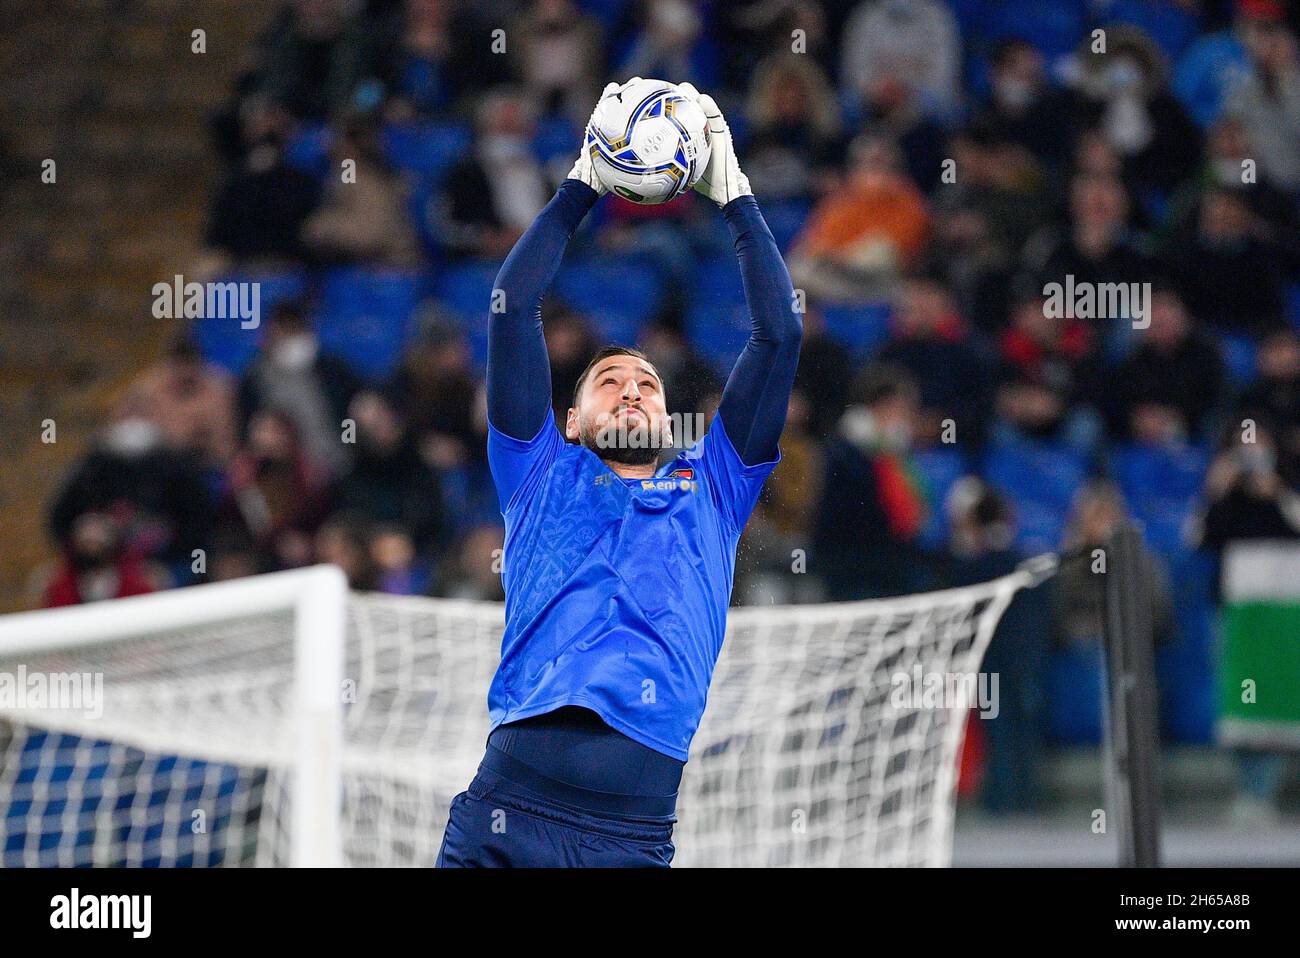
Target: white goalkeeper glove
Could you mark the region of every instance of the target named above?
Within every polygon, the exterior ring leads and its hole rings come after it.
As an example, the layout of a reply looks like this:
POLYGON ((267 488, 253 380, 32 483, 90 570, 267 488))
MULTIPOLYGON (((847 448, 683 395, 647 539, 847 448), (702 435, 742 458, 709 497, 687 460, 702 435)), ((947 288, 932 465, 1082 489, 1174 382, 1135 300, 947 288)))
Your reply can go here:
MULTIPOLYGON (((596 191, 598 195, 603 195, 609 191, 595 174, 591 157, 591 148, 594 140, 589 131, 601 100, 618 90, 623 85, 612 81, 603 90, 582 135, 582 145, 575 165, 569 173, 568 178, 581 181, 596 191)), ((633 77, 629 82, 640 80, 640 77, 633 77)))
POLYGON ((722 207, 739 196, 752 194, 748 179, 740 170, 729 128, 721 111, 712 97, 701 93, 690 83, 680 83, 677 87, 689 97, 697 102, 702 109, 708 122, 710 149, 711 153, 709 163, 694 188, 722 207))

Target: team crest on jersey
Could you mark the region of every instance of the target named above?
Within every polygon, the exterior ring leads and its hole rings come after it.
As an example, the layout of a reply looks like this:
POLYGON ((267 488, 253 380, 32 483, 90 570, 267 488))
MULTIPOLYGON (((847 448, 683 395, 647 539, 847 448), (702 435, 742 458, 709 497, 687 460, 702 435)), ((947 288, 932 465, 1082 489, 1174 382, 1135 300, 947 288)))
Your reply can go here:
POLYGON ((698 490, 699 483, 695 479, 695 470, 691 468, 680 468, 672 471, 662 478, 641 481, 642 490, 650 491, 654 490, 661 491, 685 491, 694 492, 698 490))

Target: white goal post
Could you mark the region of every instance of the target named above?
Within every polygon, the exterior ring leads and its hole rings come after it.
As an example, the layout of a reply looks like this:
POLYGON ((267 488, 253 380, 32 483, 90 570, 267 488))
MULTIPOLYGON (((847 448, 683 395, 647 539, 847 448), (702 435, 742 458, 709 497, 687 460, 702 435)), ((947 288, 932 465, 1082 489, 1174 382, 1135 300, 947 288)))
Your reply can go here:
MULTIPOLYGON (((71 608, 0 616, 0 866, 432 865, 452 797, 466 787, 483 752, 487 731, 486 692, 498 659, 505 609, 501 604, 350 593, 338 568, 316 567, 71 608)), ((899 677, 975 674, 1001 613, 1017 592, 1052 571, 1052 557, 986 584, 889 600, 729 610, 727 637, 680 792, 675 865, 945 865, 950 861, 957 760, 972 688, 958 682, 955 699, 936 706, 898 697, 899 677)))

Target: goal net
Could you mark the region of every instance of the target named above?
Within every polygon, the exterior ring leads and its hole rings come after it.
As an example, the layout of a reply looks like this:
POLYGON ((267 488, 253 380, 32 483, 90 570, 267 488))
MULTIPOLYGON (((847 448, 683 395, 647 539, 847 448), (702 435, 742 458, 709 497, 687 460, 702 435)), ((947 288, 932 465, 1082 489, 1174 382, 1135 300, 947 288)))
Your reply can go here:
MULTIPOLYGON (((451 798, 469 784, 486 745, 486 692, 498 659, 504 612, 501 604, 349 594, 337 568, 317 567, 100 604, 0 617, 0 864, 7 866, 430 866, 436 858, 451 798)), ((1029 570, 971 587, 882 601, 730 610, 727 637, 679 795, 676 866, 944 866, 950 858, 958 750, 975 689, 972 681, 947 682, 943 701, 919 695, 917 679, 973 677, 999 618, 1016 591, 1037 579, 1029 570)))

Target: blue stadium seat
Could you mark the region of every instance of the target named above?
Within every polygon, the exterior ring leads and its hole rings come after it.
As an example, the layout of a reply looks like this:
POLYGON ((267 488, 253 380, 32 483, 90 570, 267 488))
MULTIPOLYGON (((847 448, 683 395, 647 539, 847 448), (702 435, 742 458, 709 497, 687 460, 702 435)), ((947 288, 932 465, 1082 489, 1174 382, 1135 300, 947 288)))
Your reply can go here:
POLYGON ((1009 498, 1014 505, 1017 523, 1016 545, 1026 556, 1059 548, 1075 493, 1087 476, 1087 462, 1082 454, 1065 446, 1037 441, 1021 440, 1004 444, 995 444, 987 454, 983 470, 984 478, 1009 498))
POLYGON ((945 500, 956 481, 970 471, 965 453, 955 446, 936 445, 914 451, 913 459, 926 485, 929 514, 920 535, 920 543, 924 548, 936 550, 943 548, 947 543, 950 531, 944 505, 945 500))
POLYGON ((743 303, 702 303, 688 307, 685 317, 687 336, 691 346, 716 368, 721 375, 727 375, 750 335, 751 327, 748 311, 743 303))
POLYGON ((484 260, 466 262, 448 266, 435 283, 435 295, 459 321, 468 341, 472 361, 480 372, 486 367, 488 319, 493 287, 500 265, 497 261, 484 260))
POLYGON ((533 153, 537 160, 544 165, 558 158, 566 158, 571 162, 578 152, 579 145, 582 141, 582 129, 576 126, 565 116, 547 116, 540 120, 531 144, 533 153))
POLYGON ((413 314, 420 297, 420 276, 410 271, 375 268, 349 267, 333 270, 325 277, 317 325, 323 349, 347 360, 360 375, 374 382, 387 378, 396 367, 409 336, 413 314))
POLYGON ((876 351, 889 337, 891 310, 889 303, 829 304, 821 307, 828 335, 853 351, 858 360, 864 359, 876 351))
POLYGON ((789 199, 765 203, 762 208, 763 215, 779 247, 783 252, 787 251, 807 220, 811 209, 811 201, 804 199, 789 199))
POLYGON ((468 150, 472 141, 472 132, 469 124, 462 122, 421 122, 386 125, 382 135, 382 144, 388 160, 397 168, 437 182, 468 150))
POLYGON ((233 273, 219 278, 214 282, 259 283, 259 325, 252 329, 244 329, 238 319, 203 318, 195 320, 193 334, 202 356, 208 361, 225 369, 237 377, 249 366, 255 356, 265 323, 275 305, 281 302, 300 298, 306 293, 308 285, 305 272, 296 270, 277 273, 233 273))
POLYGON ((1246 335, 1233 333, 1220 333, 1219 338, 1221 352, 1229 379, 1234 388, 1240 390, 1254 382, 1258 375, 1257 362, 1257 345, 1253 339, 1246 335))
POLYGON ((1167 565, 1171 586, 1174 615, 1175 641, 1157 650, 1157 672, 1159 680, 1161 724, 1164 736, 1171 741, 1201 744, 1212 743, 1216 708, 1214 678, 1214 609, 1213 590, 1216 571, 1213 558, 1205 552, 1188 552, 1171 558, 1167 565))
POLYGON ((1166 448, 1137 445, 1126 445, 1114 448, 1109 458, 1110 473, 1120 488, 1134 518, 1142 524, 1146 543, 1166 558, 1185 552, 1184 529, 1197 506, 1212 452, 1204 446, 1186 446, 1166 448))
POLYGON ((291 168, 320 179, 326 178, 330 171, 329 151, 332 143, 333 135, 328 125, 323 123, 309 123, 304 125, 289 138, 285 150, 285 164, 291 168))
POLYGON ((1103 12, 1103 26, 1122 23, 1135 26, 1144 31, 1161 50, 1170 63, 1175 63, 1196 37, 1198 30, 1196 14, 1189 12, 1183 5, 1165 0, 1113 0, 1103 12))
MULTIPOLYGON (((733 253, 701 258, 690 278, 693 285, 689 293, 690 303, 716 307, 726 305, 741 305, 745 303, 743 287, 737 260, 733 253)), ((730 238, 726 243, 730 247, 730 238)))
POLYGON ((496 276, 500 268, 500 263, 490 260, 463 262, 448 266, 436 282, 436 294, 448 309, 464 317, 485 315, 490 308, 492 291, 496 276))
POLYGON ((621 258, 577 263, 563 267, 557 276, 553 289, 559 299, 587 317, 605 340, 626 345, 634 345, 643 326, 654 317, 663 301, 663 286, 654 269, 640 260, 621 258))
POLYGON ((1105 673, 1099 643, 1072 647, 1049 654, 1045 686, 1049 738, 1053 743, 1063 745, 1096 745, 1102 740, 1103 692, 1105 685, 1105 673))
POLYGON ((1089 18, 1088 0, 950 0, 966 44, 968 93, 980 98, 988 93, 989 58, 994 44, 1001 40, 1013 38, 1026 40, 1042 53, 1049 69, 1062 57, 1071 53, 1085 34, 1089 18))

